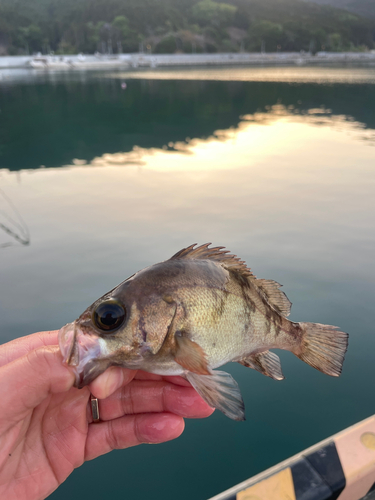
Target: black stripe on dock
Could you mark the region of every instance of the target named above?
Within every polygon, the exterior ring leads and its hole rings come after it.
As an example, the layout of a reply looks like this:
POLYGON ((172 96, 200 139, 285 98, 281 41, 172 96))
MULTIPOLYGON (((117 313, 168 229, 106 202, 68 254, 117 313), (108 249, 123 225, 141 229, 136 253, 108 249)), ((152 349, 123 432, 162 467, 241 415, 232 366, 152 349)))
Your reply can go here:
POLYGON ((334 441, 331 441, 329 444, 310 454, 305 457, 306 459, 317 472, 330 488, 332 492, 332 496, 328 498, 331 500, 336 500, 346 486, 346 480, 334 441))
POLYGON ((304 457, 291 466, 296 498, 296 500, 336 500, 344 489, 346 484, 346 480, 336 448, 335 444, 332 440, 329 444, 310 454, 304 457))
POLYGON ((330 500, 332 497, 332 491, 328 485, 306 459, 302 458, 293 464, 291 468, 295 492, 296 500, 330 500))

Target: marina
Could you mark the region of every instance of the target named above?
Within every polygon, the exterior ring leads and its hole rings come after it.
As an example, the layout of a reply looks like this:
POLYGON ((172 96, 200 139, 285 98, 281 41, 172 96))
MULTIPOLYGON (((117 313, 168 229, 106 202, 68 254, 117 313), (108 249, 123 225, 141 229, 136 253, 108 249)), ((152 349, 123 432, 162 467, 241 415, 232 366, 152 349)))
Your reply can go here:
POLYGON ((0 57, 0 69, 21 68, 31 68, 41 70, 63 70, 67 71, 76 70, 100 70, 111 69, 171 67, 178 66, 186 67, 242 65, 247 66, 272 66, 299 65, 323 66, 340 64, 345 65, 351 64, 358 65, 375 65, 375 50, 365 52, 318 52, 314 54, 307 52, 234 53, 170 54, 137 53, 129 54, 102 54, 86 55, 82 54, 70 55, 38 54, 34 56, 6 56, 0 57))

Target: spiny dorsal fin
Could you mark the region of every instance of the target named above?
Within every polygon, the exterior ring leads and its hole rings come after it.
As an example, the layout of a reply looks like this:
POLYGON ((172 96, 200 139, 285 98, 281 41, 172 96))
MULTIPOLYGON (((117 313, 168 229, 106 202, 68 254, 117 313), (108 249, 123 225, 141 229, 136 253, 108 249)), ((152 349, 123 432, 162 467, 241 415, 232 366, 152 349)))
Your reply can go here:
POLYGON ((209 243, 193 248, 198 244, 194 244, 181 250, 172 256, 170 260, 175 259, 191 259, 212 260, 222 264, 226 269, 239 272, 243 276, 255 278, 255 277, 247 266, 245 262, 240 259, 236 255, 230 254, 228 250, 222 250, 226 247, 216 247, 208 248, 211 243, 209 243))
POLYGON ((292 304, 287 297, 284 292, 280 290, 281 285, 277 282, 272 280, 258 279, 255 282, 258 287, 262 290, 266 297, 270 305, 272 305, 279 313, 285 317, 289 316, 292 304))
POLYGON ((253 274, 244 261, 243 261, 235 255, 231 254, 221 246, 217 247, 208 248, 211 243, 209 243, 196 247, 196 243, 181 250, 172 256, 170 260, 175 259, 199 259, 203 260, 207 259, 222 263, 225 268, 229 270, 236 271, 257 285, 263 293, 270 304, 282 315, 286 317, 289 316, 292 304, 284 293, 280 289, 281 285, 274 280, 257 279, 253 274))

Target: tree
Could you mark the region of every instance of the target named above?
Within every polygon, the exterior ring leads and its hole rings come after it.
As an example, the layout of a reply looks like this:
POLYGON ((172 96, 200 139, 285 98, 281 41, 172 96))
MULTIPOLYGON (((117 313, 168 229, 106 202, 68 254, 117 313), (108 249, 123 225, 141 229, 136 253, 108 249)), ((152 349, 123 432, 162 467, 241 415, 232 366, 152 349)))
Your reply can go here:
POLYGON ((42 51, 43 46, 43 42, 46 41, 41 29, 36 24, 31 24, 26 27, 18 27, 18 36, 17 45, 21 48, 25 49, 26 53, 42 51))
POLYGON ((235 6, 224 3, 218 3, 211 0, 202 0, 193 6, 192 11, 193 15, 197 22, 201 25, 211 24, 217 26, 229 26, 233 22, 237 9, 235 6))
POLYGON ((140 35, 133 29, 131 29, 129 21, 126 16, 121 15, 115 17, 112 23, 112 33, 115 41, 117 45, 117 52, 129 52, 136 51, 138 47, 140 40, 140 35))
POLYGON ((93 53, 99 50, 100 35, 99 34, 99 27, 92 22, 91 21, 87 23, 86 23, 85 27, 86 41, 83 51, 93 53))
POLYGON ((259 51, 262 45, 267 51, 284 50, 325 50, 356 50, 374 47, 375 22, 341 10, 325 7, 308 1, 290 0, 0 0, 0 53, 5 54, 54 50, 74 52, 138 52, 140 40, 151 40, 151 45, 156 47, 166 36, 174 38, 176 47, 171 39, 164 41, 158 50, 166 50, 192 52, 199 50, 206 51, 226 51, 247 49, 259 51), (180 41, 181 31, 193 33, 200 38, 196 40, 180 41), (232 36, 236 29, 245 31, 248 35, 239 42, 232 36), (331 42, 328 33, 333 35, 331 42))
POLYGON ((173 35, 169 35, 165 37, 155 46, 154 53, 175 53, 177 49, 176 40, 176 39, 173 35))
POLYGON ((283 40, 281 44, 283 50, 299 51, 302 50, 308 51, 309 50, 314 50, 314 47, 318 46, 318 43, 314 35, 315 31, 309 29, 302 24, 295 21, 289 21, 283 24, 283 40))
POLYGON ((280 24, 274 23, 270 21, 265 20, 254 23, 249 29, 250 44, 251 48, 255 48, 259 49, 264 43, 267 51, 276 51, 278 45, 282 44, 284 35, 283 28, 280 24))
POLYGON ((327 39, 327 35, 325 31, 320 28, 312 32, 312 39, 314 40, 315 44, 315 50, 317 51, 324 50, 325 48, 326 43, 327 39))
POLYGON ((332 33, 334 34, 330 34, 328 38, 329 40, 329 45, 331 50, 335 52, 338 52, 342 50, 343 46, 342 38, 340 34, 338 33, 332 33))

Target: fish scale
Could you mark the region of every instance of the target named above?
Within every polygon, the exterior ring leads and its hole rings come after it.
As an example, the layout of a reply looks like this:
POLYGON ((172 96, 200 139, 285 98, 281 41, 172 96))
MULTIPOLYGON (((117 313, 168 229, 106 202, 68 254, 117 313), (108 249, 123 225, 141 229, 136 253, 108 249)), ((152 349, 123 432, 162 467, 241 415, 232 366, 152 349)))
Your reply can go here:
POLYGON ((187 305, 186 319, 187 331, 191 333, 191 339, 202 347, 207 357, 208 362, 211 367, 217 367, 242 355, 246 336, 245 325, 249 323, 246 312, 246 306, 241 298, 227 292, 207 288, 203 288, 199 290, 184 289, 178 292, 179 299, 187 305))

